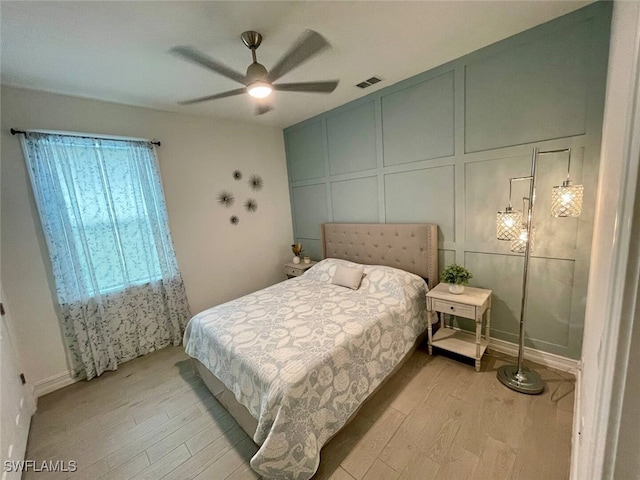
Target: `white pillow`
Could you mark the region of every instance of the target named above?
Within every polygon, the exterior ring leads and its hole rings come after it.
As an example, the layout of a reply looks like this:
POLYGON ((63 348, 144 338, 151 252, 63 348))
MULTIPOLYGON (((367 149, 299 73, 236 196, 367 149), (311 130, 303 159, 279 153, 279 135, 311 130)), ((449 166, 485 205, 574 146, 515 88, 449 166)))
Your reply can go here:
POLYGON ((332 284, 343 286, 352 289, 357 290, 360 286, 364 271, 364 266, 351 267, 343 265, 337 265, 332 280, 332 284))

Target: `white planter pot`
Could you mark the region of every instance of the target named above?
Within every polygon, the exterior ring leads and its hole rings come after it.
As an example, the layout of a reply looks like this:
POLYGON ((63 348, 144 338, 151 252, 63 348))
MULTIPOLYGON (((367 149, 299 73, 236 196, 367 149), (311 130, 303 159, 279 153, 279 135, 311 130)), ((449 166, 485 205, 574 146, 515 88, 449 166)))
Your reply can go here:
POLYGON ((449 284, 448 290, 449 288, 450 293, 455 294, 462 294, 464 291, 464 285, 454 284, 449 284))
POLYGON ((293 259, 293 263, 295 264, 299 264, 300 262, 301 261, 299 256, 294 256, 293 259))

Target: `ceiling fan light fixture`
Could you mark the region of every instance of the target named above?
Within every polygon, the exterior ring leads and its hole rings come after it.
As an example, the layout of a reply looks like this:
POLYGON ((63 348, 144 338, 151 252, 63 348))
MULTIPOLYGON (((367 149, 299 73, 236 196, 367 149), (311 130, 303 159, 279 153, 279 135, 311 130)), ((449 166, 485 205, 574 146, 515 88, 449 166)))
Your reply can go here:
POLYGON ((258 98, 264 98, 268 96, 272 93, 273 89, 269 82, 261 81, 257 81, 247 86, 247 93, 253 97, 258 98))
MULTIPOLYGON (((338 84, 338 80, 310 82, 284 83, 272 83, 277 81, 292 70, 298 67, 330 46, 326 39, 316 32, 308 29, 289 50, 280 59, 270 71, 257 61, 256 50, 260 45, 262 40, 262 35, 254 31, 246 31, 241 36, 244 45, 250 49, 253 61, 248 67, 244 75, 190 46, 177 46, 172 48, 171 52, 182 57, 186 60, 201 66, 238 83, 242 84, 242 88, 227 91, 180 102, 179 104, 186 105, 239 95, 247 93, 251 96, 258 99, 265 99, 275 90, 286 92, 321 93, 325 94, 333 92, 338 84)), ((270 102, 264 101, 256 104, 256 114, 260 115, 272 109, 270 102)))

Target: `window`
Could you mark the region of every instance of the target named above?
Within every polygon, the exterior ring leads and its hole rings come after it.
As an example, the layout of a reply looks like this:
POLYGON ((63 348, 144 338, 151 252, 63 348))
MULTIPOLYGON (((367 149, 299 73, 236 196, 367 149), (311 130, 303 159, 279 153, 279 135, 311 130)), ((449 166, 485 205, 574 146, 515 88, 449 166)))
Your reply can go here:
POLYGON ((163 196, 154 152, 149 143, 30 133, 25 140, 34 192, 42 197, 38 203, 44 230, 51 252, 55 270, 57 261, 63 264, 64 278, 73 277, 73 281, 83 284, 82 290, 88 296, 120 290, 131 286, 155 281, 178 272, 169 235, 163 196))
POLYGON ((21 140, 55 279, 59 315, 69 350, 74 376, 83 375, 89 379, 126 361, 170 344, 180 345, 184 327, 190 316, 184 285, 178 269, 169 231, 165 204, 154 150, 148 142, 91 138, 43 133, 27 132, 21 140))

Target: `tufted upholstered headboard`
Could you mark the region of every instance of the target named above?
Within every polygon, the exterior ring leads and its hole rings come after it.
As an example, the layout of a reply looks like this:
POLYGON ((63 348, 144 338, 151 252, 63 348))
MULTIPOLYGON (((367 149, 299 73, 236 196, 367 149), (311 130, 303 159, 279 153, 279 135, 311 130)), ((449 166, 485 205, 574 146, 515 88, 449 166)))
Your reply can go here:
POLYGON ((327 223, 321 225, 321 234, 324 258, 339 258, 363 264, 392 266, 419 275, 428 280, 428 288, 433 288, 439 282, 438 263, 438 237, 436 224, 363 224, 327 223))

